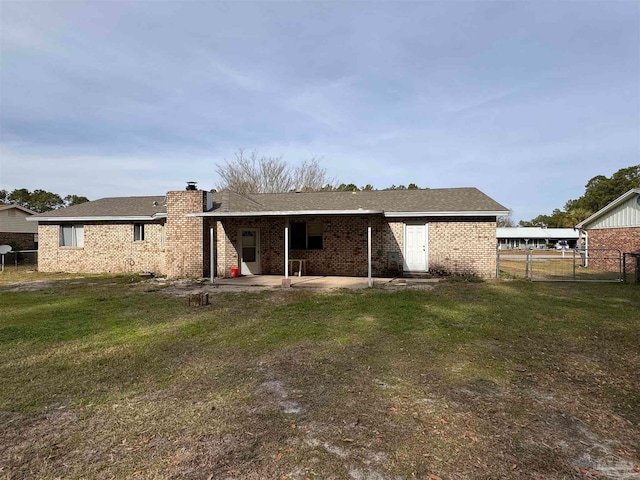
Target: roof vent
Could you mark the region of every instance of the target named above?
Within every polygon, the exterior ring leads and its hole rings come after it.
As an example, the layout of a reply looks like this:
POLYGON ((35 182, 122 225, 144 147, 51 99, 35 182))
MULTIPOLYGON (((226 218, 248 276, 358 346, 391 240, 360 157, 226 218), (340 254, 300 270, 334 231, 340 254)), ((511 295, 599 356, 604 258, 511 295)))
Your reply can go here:
POLYGON ((186 190, 189 191, 193 191, 197 190, 197 182, 192 181, 188 181, 187 184, 186 190))

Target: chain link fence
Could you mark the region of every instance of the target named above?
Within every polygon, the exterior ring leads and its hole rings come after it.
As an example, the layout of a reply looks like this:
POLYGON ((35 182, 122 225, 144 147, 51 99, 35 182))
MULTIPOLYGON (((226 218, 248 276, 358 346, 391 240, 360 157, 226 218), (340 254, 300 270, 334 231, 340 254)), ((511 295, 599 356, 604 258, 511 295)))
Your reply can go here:
POLYGON ((616 282, 632 281, 636 274, 636 269, 630 266, 636 262, 628 261, 621 251, 616 249, 595 249, 581 250, 577 249, 549 250, 529 250, 512 250, 504 251, 498 250, 497 263, 497 276, 504 278, 524 278, 534 281, 616 282))
POLYGON ((17 251, 12 251, 1 256, 0 260, 2 263, 0 270, 13 269, 24 269, 37 270, 38 250, 19 250, 17 251))

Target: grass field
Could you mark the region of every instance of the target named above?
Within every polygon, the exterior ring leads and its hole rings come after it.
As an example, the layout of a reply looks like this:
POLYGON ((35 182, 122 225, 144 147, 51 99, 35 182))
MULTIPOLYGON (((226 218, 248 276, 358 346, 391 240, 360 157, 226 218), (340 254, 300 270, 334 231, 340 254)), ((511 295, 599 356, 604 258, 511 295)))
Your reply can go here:
POLYGON ((277 289, 258 293, 215 293, 207 307, 190 307, 159 284, 130 277, 45 277, 17 272, 0 278, 0 478, 200 479, 237 478, 342 478, 521 479, 640 478, 640 287, 632 284, 536 284, 520 281, 488 282, 441 282, 432 291, 360 291, 316 292, 277 289))

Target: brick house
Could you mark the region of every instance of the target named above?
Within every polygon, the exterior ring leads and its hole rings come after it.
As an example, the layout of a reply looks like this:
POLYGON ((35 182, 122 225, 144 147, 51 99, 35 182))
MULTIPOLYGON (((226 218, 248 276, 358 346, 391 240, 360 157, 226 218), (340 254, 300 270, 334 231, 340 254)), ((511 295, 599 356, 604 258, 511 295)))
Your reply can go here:
POLYGON ((25 220, 37 213, 19 205, 0 203, 0 245, 8 244, 19 250, 32 250, 37 248, 38 238, 38 229, 37 224, 28 222, 25 220))
MULTIPOLYGON (((613 258, 598 258, 606 256, 611 257, 615 255, 598 255, 594 252, 618 251, 622 253, 640 252, 640 187, 630 190, 616 199, 600 210, 576 225, 577 228, 586 233, 586 242, 590 257, 589 266, 596 269, 617 270, 620 263, 613 258)), ((628 258, 627 271, 633 271, 636 267, 631 265, 632 259, 628 258)))
POLYGON ((472 274, 488 277, 495 276, 496 216, 506 214, 508 210, 475 188, 345 192, 313 192, 243 195, 230 191, 212 193, 188 188, 182 191, 173 191, 162 197, 131 197, 102 199, 38 215, 40 242, 39 267, 41 271, 107 272, 150 271, 171 277, 229 276, 232 268, 244 275, 288 275, 291 268, 313 275, 380 276, 432 271, 472 274))

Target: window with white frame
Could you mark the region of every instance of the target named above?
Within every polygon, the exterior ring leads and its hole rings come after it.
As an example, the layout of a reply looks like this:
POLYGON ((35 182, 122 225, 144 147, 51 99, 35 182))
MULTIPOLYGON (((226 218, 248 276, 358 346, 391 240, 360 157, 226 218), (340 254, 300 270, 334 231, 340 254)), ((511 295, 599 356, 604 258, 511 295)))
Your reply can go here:
POLYGON ((60 225, 60 246, 67 247, 71 247, 84 248, 84 226, 81 224, 74 224, 70 225, 60 225))
POLYGON ((144 241, 145 237, 144 226, 144 224, 140 223, 135 223, 133 226, 133 240, 136 241, 144 241))
POLYGON ((321 222, 292 222, 290 225, 290 248, 294 250, 315 249, 323 249, 323 231, 321 222))

